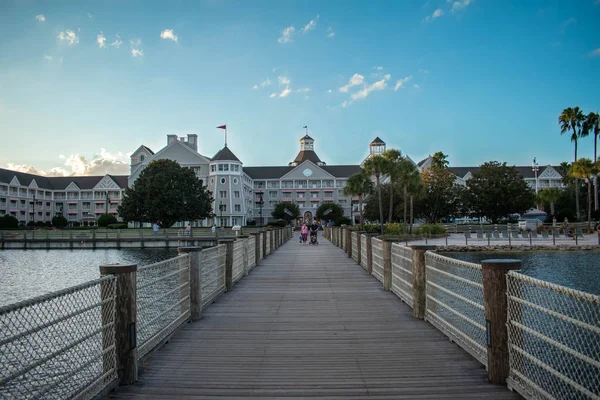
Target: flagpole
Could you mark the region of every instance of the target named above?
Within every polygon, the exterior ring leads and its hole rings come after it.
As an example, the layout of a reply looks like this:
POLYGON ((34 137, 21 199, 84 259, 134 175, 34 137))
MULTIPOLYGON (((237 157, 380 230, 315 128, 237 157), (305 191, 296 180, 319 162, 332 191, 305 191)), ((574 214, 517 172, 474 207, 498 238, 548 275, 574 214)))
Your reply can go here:
POLYGON ((225 147, 227 147, 227 128, 225 128, 225 147))

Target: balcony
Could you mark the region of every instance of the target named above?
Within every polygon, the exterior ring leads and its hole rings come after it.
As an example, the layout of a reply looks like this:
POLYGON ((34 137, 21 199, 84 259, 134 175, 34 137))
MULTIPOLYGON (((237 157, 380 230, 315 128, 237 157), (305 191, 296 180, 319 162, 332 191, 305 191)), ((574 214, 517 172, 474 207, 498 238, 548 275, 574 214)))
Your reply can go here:
POLYGON ((310 201, 313 202, 319 202, 320 200, 320 198, 311 198, 310 201))
POLYGON ((321 191, 318 189, 311 189, 310 192, 313 193, 318 193, 321 191))
POLYGON ((72 215, 74 214, 78 214, 78 211, 76 210, 70 210, 69 209, 68 214, 72 215))
POLYGON ((327 193, 332 193, 335 191, 332 189, 324 189, 323 191, 327 193))
POLYGON ((299 202, 305 202, 306 200, 306 198, 297 198, 296 201, 299 202))
POLYGON ((283 200, 281 201, 286 202, 292 202, 292 198, 290 197, 285 197, 281 199, 283 200))
POLYGON ((324 200, 324 202, 332 202, 334 201, 333 197, 326 197, 322 200, 324 200))

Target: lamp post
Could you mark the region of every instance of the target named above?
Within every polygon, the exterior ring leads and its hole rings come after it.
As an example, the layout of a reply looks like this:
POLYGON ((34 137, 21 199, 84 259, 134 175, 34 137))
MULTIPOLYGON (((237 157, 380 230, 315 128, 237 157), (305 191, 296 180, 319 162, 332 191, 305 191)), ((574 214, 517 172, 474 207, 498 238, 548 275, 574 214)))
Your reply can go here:
POLYGON ((222 224, 223 220, 222 218, 223 210, 223 204, 221 200, 219 203, 220 219, 220 226, 223 227, 223 222, 222 224))
POLYGON ((262 208, 264 203, 263 196, 263 194, 261 193, 259 193, 259 208, 260 224, 261 228, 263 225, 262 208))
POLYGON ((42 202, 38 200, 36 200, 36 195, 34 192, 33 197, 33 201, 31 202, 33 205, 33 225, 35 230, 35 216, 36 216, 35 212, 35 208, 36 204, 42 204, 42 202))
POLYGON ((538 193, 538 176, 539 166, 537 162, 535 156, 532 163, 532 170, 534 171, 535 177, 535 190, 536 196, 538 193))

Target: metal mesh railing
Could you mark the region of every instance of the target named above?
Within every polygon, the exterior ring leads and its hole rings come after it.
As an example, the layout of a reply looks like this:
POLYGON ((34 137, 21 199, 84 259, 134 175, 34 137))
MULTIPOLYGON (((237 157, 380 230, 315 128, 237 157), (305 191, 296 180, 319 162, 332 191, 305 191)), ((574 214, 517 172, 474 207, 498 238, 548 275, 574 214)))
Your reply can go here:
POLYGON ((233 251, 232 274, 232 282, 236 282, 244 276, 245 272, 245 260, 244 262, 245 254, 244 255, 245 247, 245 240, 243 239, 241 240, 236 240, 233 244, 233 251))
POLYGON ((116 280, 112 275, 87 283, 0 308, 0 399, 35 399, 92 398, 117 379, 115 343, 115 302, 116 280))
POLYGON ((137 283, 136 293, 137 301, 137 329, 138 359, 143 357, 176 329, 181 324, 188 320, 190 316, 190 257, 188 253, 177 257, 139 268, 136 275, 137 283))
POLYGON ((600 297, 536 279, 511 271, 507 277, 508 311, 508 331, 510 362, 509 386, 530 399, 600 399, 600 297))
POLYGON ((411 307, 413 307, 412 261, 412 249, 397 243, 393 243, 391 251, 392 277, 391 291, 397 295, 403 301, 411 307))
POLYGON ((355 232, 351 232, 352 246, 352 258, 356 263, 358 260, 358 256, 359 252, 358 245, 359 238, 359 234, 355 232))
POLYGON ((383 254, 383 241, 376 238, 371 238, 372 252, 372 275, 381 282, 383 283, 384 277, 383 254))
POLYGON ((483 300, 482 268, 480 264, 471 263, 443 256, 428 251, 425 256, 427 281, 426 282, 426 309, 425 318, 487 367, 487 354, 486 331, 483 300))
POLYGON ((366 235, 361 235, 361 265, 365 270, 368 268, 367 245, 367 239, 366 235))
POLYGON ((248 272, 256 266, 256 251, 255 247, 256 243, 256 239, 255 236, 251 236, 246 240, 247 258, 247 270, 248 272))
POLYGON ((226 245, 222 244, 202 251, 202 279, 202 286, 201 290, 202 298, 202 306, 204 307, 209 304, 218 296, 225 291, 226 285, 225 269, 226 265, 226 245))

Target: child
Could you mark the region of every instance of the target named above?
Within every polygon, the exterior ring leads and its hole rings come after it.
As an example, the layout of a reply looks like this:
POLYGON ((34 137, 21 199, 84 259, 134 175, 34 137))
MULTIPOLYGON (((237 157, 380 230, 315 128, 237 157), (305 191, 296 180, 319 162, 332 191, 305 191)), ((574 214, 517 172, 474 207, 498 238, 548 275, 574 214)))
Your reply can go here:
POLYGON ((299 243, 302 244, 303 242, 303 238, 301 234, 299 237, 299 243))

